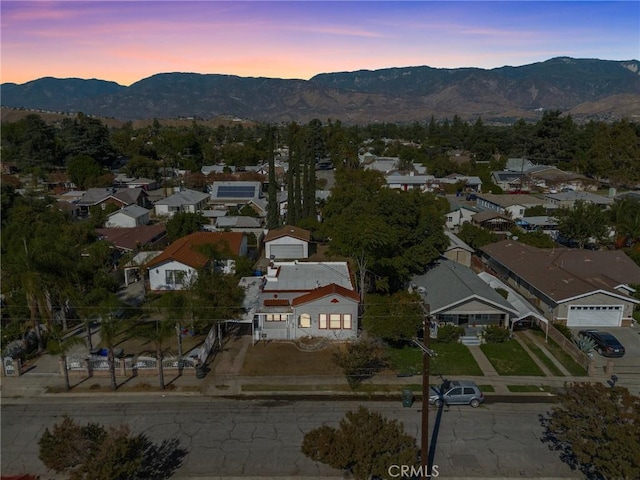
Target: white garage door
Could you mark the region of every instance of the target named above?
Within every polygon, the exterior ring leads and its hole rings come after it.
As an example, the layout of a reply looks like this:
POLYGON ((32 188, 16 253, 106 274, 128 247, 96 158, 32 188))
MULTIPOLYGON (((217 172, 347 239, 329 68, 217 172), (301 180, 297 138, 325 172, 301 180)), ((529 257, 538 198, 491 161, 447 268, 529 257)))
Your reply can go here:
POLYGON ((567 326, 572 327, 597 327, 612 326, 616 327, 621 325, 623 309, 622 305, 614 306, 590 306, 570 306, 568 315, 567 326))
POLYGON ((298 259, 303 258, 304 250, 304 246, 300 244, 292 244, 286 245, 272 245, 270 251, 271 255, 272 255, 277 259, 298 259))

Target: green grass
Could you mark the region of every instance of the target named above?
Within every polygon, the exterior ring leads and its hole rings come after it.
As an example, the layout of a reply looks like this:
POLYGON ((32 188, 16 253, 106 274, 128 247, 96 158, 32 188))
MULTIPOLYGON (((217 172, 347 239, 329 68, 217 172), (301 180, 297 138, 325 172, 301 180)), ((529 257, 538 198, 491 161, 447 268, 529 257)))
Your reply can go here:
MULTIPOLYGON (((456 343, 441 343, 433 342, 429 345, 437 355, 430 359, 430 375, 434 376, 440 374, 444 375, 469 376, 482 376, 483 372, 478 365, 466 346, 456 343)), ((415 374, 421 374, 423 365, 423 353, 418 347, 410 346, 406 346, 402 348, 396 348, 388 347, 387 352, 393 370, 398 373, 415 374)))
POLYGON ((490 393, 495 392, 495 388, 491 385, 479 385, 480 390, 485 393, 490 393))
POLYGON ((430 372, 433 376, 440 374, 445 375, 468 376, 483 376, 484 374, 467 347, 459 343, 442 343, 432 342, 431 347, 437 355, 431 359, 430 372))
POLYGON ((516 393, 525 393, 536 392, 538 393, 543 392, 551 392, 554 390, 548 386, 524 385, 507 385, 508 391, 516 393))
POLYGON ((564 376, 563 372, 558 368, 555 364, 542 350, 536 343, 525 335, 520 335, 519 338, 522 342, 526 344, 531 351, 547 368, 554 376, 564 376))
MULTIPOLYGON (((563 350, 561 346, 552 339, 548 337, 548 342, 546 343, 546 347, 550 352, 569 372, 573 376, 586 376, 587 374, 586 370, 580 365, 568 354, 563 350)), ((532 333, 544 339, 546 333, 539 329, 532 329, 532 333)))
POLYGON ((499 344, 483 344, 480 347, 500 376, 501 375, 534 376, 544 376, 544 374, 534 362, 518 342, 514 340, 510 340, 499 344))

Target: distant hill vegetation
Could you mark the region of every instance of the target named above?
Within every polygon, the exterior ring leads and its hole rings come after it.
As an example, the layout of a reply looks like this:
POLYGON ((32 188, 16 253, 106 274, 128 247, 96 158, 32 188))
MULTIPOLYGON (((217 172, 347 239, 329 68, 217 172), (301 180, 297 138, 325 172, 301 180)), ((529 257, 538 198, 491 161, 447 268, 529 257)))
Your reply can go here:
POLYGON ((307 122, 313 119, 338 119, 346 123, 403 122, 459 117, 468 121, 480 117, 486 122, 508 123, 520 118, 535 120, 546 110, 554 109, 569 113, 578 121, 591 119, 612 120, 626 117, 632 120, 640 120, 640 64, 639 60, 615 61, 561 57, 520 67, 504 67, 488 70, 475 68, 439 69, 423 66, 320 74, 306 81, 271 78, 254 78, 214 74, 176 73, 157 74, 126 87, 113 82, 97 80, 43 78, 22 84, 2 83, 2 106, 60 112, 83 112, 90 115, 127 120, 158 118, 189 118, 210 119, 221 115, 266 122, 307 122))

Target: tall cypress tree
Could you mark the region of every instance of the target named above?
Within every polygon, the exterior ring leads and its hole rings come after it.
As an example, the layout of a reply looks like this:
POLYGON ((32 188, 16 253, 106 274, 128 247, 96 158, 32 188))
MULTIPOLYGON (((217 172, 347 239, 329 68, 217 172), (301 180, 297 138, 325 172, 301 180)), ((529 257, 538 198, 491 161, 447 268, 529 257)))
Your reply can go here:
POLYGON ((278 188, 276 182, 274 147, 274 129, 271 125, 267 125, 267 151, 269 166, 268 202, 267 221, 267 229, 273 229, 279 227, 279 209, 277 199, 277 194, 278 188))
POLYGON ((298 218, 298 214, 296 210, 296 198, 297 196, 295 187, 298 170, 297 166, 296 137, 298 128, 295 122, 289 125, 288 133, 289 155, 289 167, 287 179, 287 197, 288 203, 286 223, 292 225, 296 225, 298 218))

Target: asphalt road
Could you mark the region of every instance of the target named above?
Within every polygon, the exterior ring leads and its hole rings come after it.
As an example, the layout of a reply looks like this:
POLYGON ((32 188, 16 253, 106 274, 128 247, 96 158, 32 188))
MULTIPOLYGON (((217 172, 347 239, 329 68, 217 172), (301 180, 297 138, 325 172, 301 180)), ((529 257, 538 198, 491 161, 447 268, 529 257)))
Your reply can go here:
MULTIPOLYGON (((342 472, 311 461, 300 453, 300 446, 305 432, 324 424, 336 426, 346 411, 356 408, 356 402, 326 401, 271 401, 168 397, 139 401, 133 396, 117 402, 94 398, 79 398, 63 401, 53 398, 41 398, 2 406, 1 463, 3 474, 35 473, 47 478, 44 466, 37 457, 37 442, 44 430, 68 415, 82 423, 95 422, 107 425, 128 424, 134 433, 145 433, 154 443, 175 438, 188 453, 172 479, 202 479, 228 477, 344 478, 342 472)), ((569 470, 539 439, 541 430, 537 418, 550 407, 543 404, 491 404, 475 409, 468 407, 453 407, 443 412, 430 411, 430 426, 436 433, 433 438, 436 445, 433 463, 438 466, 439 478, 472 477, 496 478, 503 477, 536 478, 581 478, 569 470)), ((421 403, 416 403, 410 408, 402 408, 401 402, 371 402, 363 405, 403 422, 406 431, 419 441, 421 403)))

